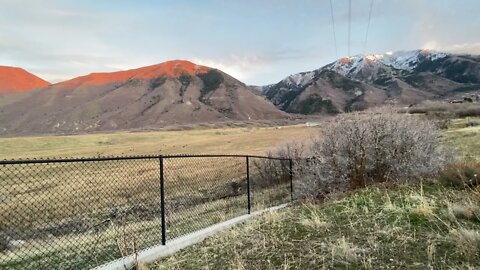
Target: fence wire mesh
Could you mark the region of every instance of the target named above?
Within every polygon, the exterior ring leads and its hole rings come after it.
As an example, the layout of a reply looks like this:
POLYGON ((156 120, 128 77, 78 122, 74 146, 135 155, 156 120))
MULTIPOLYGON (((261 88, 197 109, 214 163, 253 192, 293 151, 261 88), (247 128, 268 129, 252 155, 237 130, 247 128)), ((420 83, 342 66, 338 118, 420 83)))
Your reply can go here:
POLYGON ((256 210, 290 201, 290 179, 289 160, 239 156, 172 156, 103 158, 57 160, 0 161, 0 269, 89 269, 154 246, 162 244, 162 239, 169 240, 247 213, 250 207, 256 210), (247 199, 250 185, 251 206, 247 199), (162 178, 164 198, 162 206, 162 178), (247 165, 251 171, 247 175, 247 165), (165 221, 162 225, 162 213, 165 221))
POLYGON ((258 210, 278 205, 289 202, 291 199, 291 185, 290 164, 289 160, 285 160, 253 157, 249 158, 250 168, 250 182, 252 210, 258 210))
POLYGON ((247 213, 247 198, 245 165, 245 158, 233 157, 210 157, 206 158, 173 158, 165 159, 165 195, 167 239, 171 239, 235 217, 247 213))

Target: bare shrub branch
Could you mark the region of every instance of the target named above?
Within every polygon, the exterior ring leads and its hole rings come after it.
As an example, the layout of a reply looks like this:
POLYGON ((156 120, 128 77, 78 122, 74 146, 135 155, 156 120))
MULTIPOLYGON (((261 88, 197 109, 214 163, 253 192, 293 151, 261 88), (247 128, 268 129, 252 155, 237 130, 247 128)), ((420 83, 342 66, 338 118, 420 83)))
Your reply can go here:
POLYGON ((322 197, 332 192, 362 187, 375 182, 398 181, 414 180, 424 176, 434 175, 449 160, 449 156, 439 143, 440 132, 432 123, 422 118, 412 115, 399 114, 389 109, 381 109, 365 112, 340 115, 335 123, 324 128, 323 135, 315 139, 310 150, 312 157, 305 165, 306 174, 305 181, 310 190, 315 190, 315 195, 322 197))

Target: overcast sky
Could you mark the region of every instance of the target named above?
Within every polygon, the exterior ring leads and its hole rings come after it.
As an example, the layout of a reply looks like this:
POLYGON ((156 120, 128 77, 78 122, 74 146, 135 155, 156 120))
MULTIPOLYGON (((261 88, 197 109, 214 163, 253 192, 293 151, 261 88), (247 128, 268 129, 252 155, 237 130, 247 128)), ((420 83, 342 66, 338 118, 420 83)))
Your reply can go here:
MULTIPOLYGON (((176 1, 66 0, 0 0, 0 65, 20 66, 53 83, 93 72, 105 72, 140 67, 174 59, 185 59, 220 69, 248 84, 262 85, 276 82, 293 73, 315 69, 337 59, 329 0, 206 0, 176 1)), ((365 52, 364 47, 371 0, 352 0, 351 25, 351 55, 423 48, 480 54, 480 0, 374 0, 365 52)), ((332 0, 338 57, 348 56, 348 0, 332 0)))

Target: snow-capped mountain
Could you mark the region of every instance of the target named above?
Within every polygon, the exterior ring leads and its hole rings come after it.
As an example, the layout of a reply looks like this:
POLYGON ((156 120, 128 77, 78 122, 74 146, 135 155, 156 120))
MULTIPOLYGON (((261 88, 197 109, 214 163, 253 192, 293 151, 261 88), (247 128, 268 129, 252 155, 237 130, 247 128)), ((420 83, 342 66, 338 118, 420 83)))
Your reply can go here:
MULTIPOLYGON (((449 56, 449 54, 442 52, 433 51, 427 50, 418 50, 414 51, 403 51, 392 53, 387 53, 383 54, 379 57, 378 61, 388 66, 401 70, 413 71, 417 67, 420 62, 425 61, 433 61, 445 58, 449 56)), ((367 59, 372 56, 366 56, 367 59)))
POLYGON ((284 83, 285 83, 288 85, 304 86, 310 82, 314 77, 315 76, 315 72, 313 71, 309 72, 304 72, 296 74, 294 74, 284 79, 284 83))
POLYGON ((330 112, 340 112, 367 107, 377 103, 383 103, 387 102, 411 104, 427 99, 444 98, 480 89, 480 56, 457 55, 427 50, 388 52, 383 54, 363 55, 342 58, 316 70, 292 75, 275 84, 262 87, 263 94, 273 102, 279 108, 289 112, 306 113, 324 112, 327 106, 330 112))
POLYGON ((399 70, 413 72, 421 61, 436 61, 434 60, 445 58, 450 55, 446 53, 424 50, 417 50, 413 51, 401 51, 393 53, 389 52, 383 54, 365 55, 358 55, 350 57, 342 58, 324 67, 335 71, 345 76, 352 77, 365 68, 379 66, 388 67, 399 70))

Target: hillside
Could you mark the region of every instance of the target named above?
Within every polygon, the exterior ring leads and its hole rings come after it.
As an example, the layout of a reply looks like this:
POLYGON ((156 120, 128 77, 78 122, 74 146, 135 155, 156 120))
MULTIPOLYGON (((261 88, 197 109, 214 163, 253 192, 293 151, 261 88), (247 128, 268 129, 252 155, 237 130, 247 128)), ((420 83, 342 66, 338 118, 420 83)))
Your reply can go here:
POLYGON ((480 56, 459 55, 423 50, 400 52, 372 55, 360 55, 340 59, 316 70, 292 75, 275 84, 262 87, 262 93, 279 108, 287 112, 308 114, 313 113, 337 113, 368 108, 381 104, 389 103, 409 105, 432 99, 453 99, 474 93, 480 95, 480 56))
POLYGON ((146 267, 143 269, 195 269, 200 265, 207 269, 478 269, 480 265, 479 249, 480 245, 480 229, 478 199, 478 194, 469 190, 460 190, 444 187, 438 184, 426 184, 422 185, 406 185, 390 187, 371 187, 328 201, 323 204, 302 204, 248 221, 243 225, 218 235, 146 267))
POLYGON ((80 133, 91 131, 102 131, 158 128, 168 125, 210 122, 214 121, 235 120, 276 119, 286 118, 286 114, 280 111, 263 97, 256 94, 244 84, 219 70, 197 65, 187 61, 177 60, 131 70, 108 73, 94 73, 33 91, 26 96, 0 107, 0 122, 5 123, 0 131, 0 136, 15 135, 80 133))
POLYGON ((19 93, 29 91, 38 88, 44 87, 49 85, 50 83, 30 73, 23 69, 16 67, 0 66, 0 95, 5 94, 19 93))

